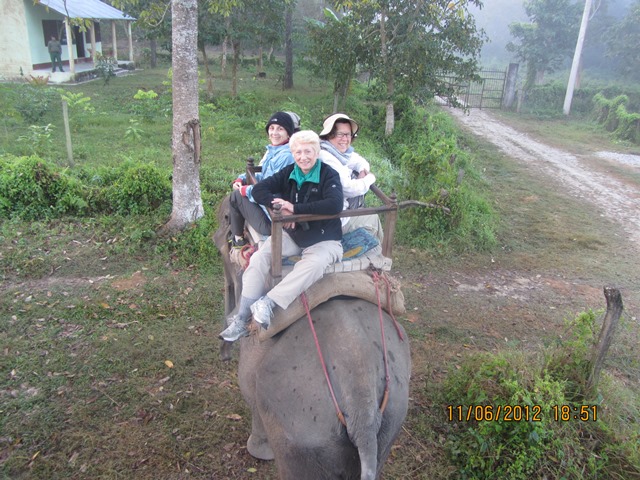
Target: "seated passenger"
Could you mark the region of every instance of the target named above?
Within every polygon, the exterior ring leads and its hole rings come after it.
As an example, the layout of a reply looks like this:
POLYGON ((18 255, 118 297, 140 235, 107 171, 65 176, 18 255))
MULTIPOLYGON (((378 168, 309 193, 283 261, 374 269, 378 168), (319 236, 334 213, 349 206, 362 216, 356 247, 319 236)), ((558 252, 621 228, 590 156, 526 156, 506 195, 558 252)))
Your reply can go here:
MULTIPOLYGON (((243 275, 243 284, 238 313, 227 320, 228 327, 219 336, 226 341, 234 341, 248 333, 248 324, 252 312, 254 320, 267 329, 270 324, 273 306, 277 305, 285 309, 302 293, 322 277, 327 266, 342 260, 343 250, 341 242, 342 232, 340 218, 285 224, 282 236, 282 256, 302 255, 300 259, 280 283, 267 292, 266 287, 270 273, 272 252, 271 237, 266 240, 264 245, 251 256, 248 266, 243 275)), ((290 146, 295 162, 255 185, 253 189, 253 196, 258 203, 267 206, 279 205, 283 215, 302 214, 334 215, 343 210, 343 194, 338 173, 317 159, 320 152, 319 136, 312 131, 307 130, 296 133, 291 137, 290 146)))
MULTIPOLYGON (((258 205, 252 195, 253 185, 246 185, 246 174, 242 174, 233 182, 233 191, 230 196, 230 226, 232 234, 232 247, 239 248, 247 244, 244 235, 245 221, 261 235, 270 235, 271 229, 271 221, 265 208, 258 205)), ((270 143, 266 148, 266 152, 259 164, 263 169, 255 174, 258 181, 272 175, 287 165, 293 164, 294 160, 288 145, 290 137, 294 132, 299 130, 299 116, 292 112, 276 112, 271 116, 266 125, 266 129, 270 143)))
MULTIPOLYGON (((321 147, 320 159, 339 173, 344 195, 344 209, 354 209, 364 206, 364 196, 377 179, 370 171, 370 166, 366 159, 354 151, 351 145, 359 130, 358 124, 344 113, 336 113, 326 118, 323 124, 323 128, 320 133, 321 147)), ((382 243, 383 233, 379 217, 374 215, 342 217, 343 233, 347 233, 362 226, 373 235, 382 243)))

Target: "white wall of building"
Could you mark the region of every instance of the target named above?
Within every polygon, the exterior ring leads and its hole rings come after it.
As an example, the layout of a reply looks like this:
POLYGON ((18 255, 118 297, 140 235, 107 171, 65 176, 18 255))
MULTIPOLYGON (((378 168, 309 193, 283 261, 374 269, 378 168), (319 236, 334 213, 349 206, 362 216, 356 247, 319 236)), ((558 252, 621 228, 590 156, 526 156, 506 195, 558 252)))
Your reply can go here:
POLYGON ((25 0, 0 0, 0 16, 2 23, 0 30, 0 77, 8 79, 19 78, 21 68, 24 75, 31 74, 33 62, 31 58, 31 53, 29 48, 28 33, 25 22, 25 0), (16 42, 16 39, 23 39, 23 41, 16 42))

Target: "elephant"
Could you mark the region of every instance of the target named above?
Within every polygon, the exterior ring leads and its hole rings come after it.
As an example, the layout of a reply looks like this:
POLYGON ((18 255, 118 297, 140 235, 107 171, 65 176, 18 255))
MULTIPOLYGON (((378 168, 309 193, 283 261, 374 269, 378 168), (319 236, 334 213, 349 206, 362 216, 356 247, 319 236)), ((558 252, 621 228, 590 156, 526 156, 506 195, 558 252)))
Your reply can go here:
MULTIPOLYGON (((378 478, 407 414, 411 365, 409 342, 403 328, 384 311, 368 301, 343 295, 332 298, 312 309, 310 313, 317 338, 317 345, 306 314, 283 331, 262 342, 255 334, 240 339, 238 379, 242 396, 251 409, 252 419, 247 449, 252 456, 265 460, 274 459, 280 478, 284 480, 356 479, 371 480, 378 478), (318 353, 318 345, 324 359, 324 369, 318 353), (330 381, 329 385, 324 374, 325 367, 330 381)), ((227 314, 234 308, 239 294, 241 276, 229 260, 224 202, 219 213, 220 226, 213 239, 223 255, 225 278, 225 309, 227 314)), ((231 343, 222 341, 221 353, 224 359, 231 359, 231 343)))

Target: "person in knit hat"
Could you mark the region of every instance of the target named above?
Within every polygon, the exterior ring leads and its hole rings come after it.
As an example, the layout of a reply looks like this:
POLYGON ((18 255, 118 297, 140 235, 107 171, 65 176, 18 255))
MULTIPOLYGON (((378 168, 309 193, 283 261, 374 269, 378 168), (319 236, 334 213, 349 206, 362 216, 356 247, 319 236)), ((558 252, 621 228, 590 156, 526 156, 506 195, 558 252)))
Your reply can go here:
MULTIPOLYGON (((232 236, 231 241, 232 248, 241 248, 248 243, 244 236, 245 222, 247 223, 261 235, 268 236, 271 232, 271 221, 268 215, 266 208, 256 203, 252 195, 253 185, 246 185, 246 174, 241 174, 233 183, 233 190, 230 196, 230 220, 232 236)), ((259 164, 261 171, 256 173, 256 179, 259 181, 269 177, 286 166, 295 163, 289 147, 289 138, 299 129, 300 121, 299 117, 296 113, 278 111, 271 115, 265 127, 270 144, 266 146, 266 152, 259 164)))

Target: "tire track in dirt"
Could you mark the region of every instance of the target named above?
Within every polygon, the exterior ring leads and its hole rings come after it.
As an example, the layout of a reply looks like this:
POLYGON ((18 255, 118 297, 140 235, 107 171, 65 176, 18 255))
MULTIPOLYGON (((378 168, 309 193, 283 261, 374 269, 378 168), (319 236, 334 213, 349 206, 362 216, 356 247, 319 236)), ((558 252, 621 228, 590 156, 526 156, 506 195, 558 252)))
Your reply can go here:
POLYGON ((586 166, 577 155, 539 142, 492 117, 486 110, 473 109, 467 114, 458 109, 445 108, 463 126, 474 134, 483 138, 500 148, 509 157, 537 168, 553 181, 557 182, 571 194, 592 203, 600 215, 615 219, 629 235, 631 241, 640 248, 640 193, 638 189, 595 171, 586 166))

